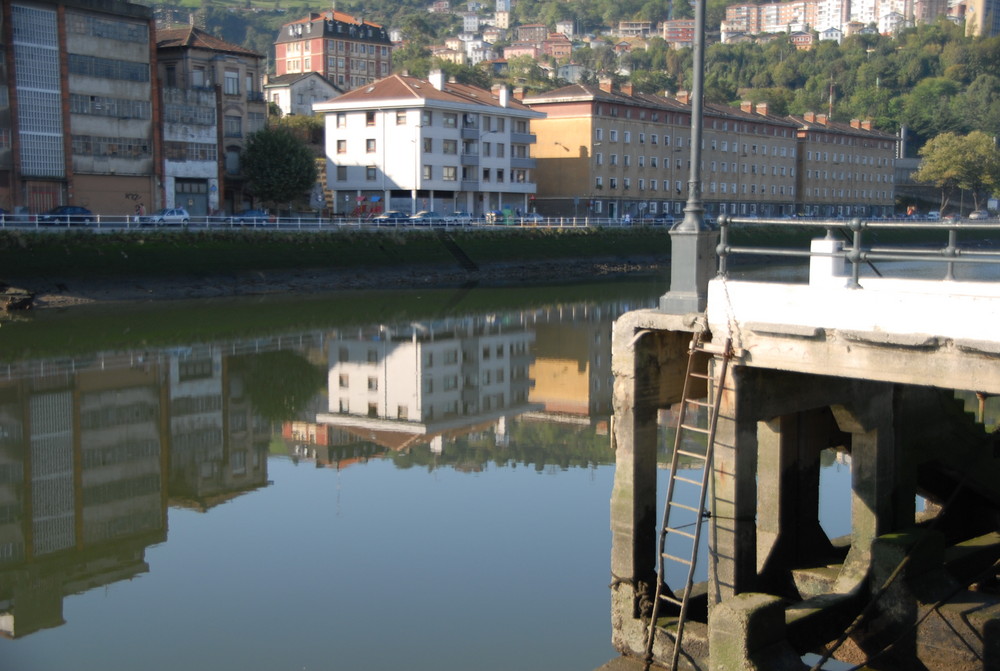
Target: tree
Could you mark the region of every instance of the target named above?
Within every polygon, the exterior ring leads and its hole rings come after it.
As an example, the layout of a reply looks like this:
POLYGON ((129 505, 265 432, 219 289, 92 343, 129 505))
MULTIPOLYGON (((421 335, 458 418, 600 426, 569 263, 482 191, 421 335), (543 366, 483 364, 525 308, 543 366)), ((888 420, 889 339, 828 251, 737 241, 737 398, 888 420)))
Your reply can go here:
POLYGON ((969 191, 973 198, 975 209, 979 209, 980 198, 988 192, 1000 188, 1000 151, 989 136, 979 131, 974 131, 965 137, 954 133, 945 133, 928 141, 919 152, 922 160, 920 169, 913 174, 914 181, 931 184, 941 190, 940 210, 943 212, 957 189, 969 191))
POLYGON ((293 132, 286 126, 261 129, 250 135, 241 156, 241 163, 249 191, 258 199, 271 204, 289 203, 309 191, 317 181, 317 171, 314 155, 302 141, 296 138, 293 132))

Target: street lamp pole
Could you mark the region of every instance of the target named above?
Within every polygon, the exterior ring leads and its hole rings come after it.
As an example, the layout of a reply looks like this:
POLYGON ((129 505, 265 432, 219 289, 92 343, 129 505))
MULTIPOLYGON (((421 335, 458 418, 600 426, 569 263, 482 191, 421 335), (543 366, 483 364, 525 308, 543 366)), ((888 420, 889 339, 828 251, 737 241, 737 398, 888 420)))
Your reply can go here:
POLYGON ((695 0, 695 28, 693 58, 692 115, 690 148, 689 191, 684 218, 671 229, 671 281, 669 291, 660 298, 660 310, 671 314, 700 313, 706 309, 708 283, 714 273, 717 264, 715 248, 719 233, 705 222, 701 191, 701 164, 703 125, 705 22, 706 0, 695 0))

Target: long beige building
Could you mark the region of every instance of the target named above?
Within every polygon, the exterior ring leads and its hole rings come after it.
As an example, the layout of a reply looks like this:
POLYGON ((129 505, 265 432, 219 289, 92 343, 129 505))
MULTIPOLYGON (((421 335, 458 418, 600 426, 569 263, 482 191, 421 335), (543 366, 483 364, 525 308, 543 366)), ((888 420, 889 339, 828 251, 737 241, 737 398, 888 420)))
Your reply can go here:
MULTIPOLYGON (((547 215, 644 219, 678 217, 683 211, 689 193, 691 106, 685 93, 673 98, 633 92, 629 87, 575 85, 524 98, 523 103, 547 116, 532 122, 537 163, 537 211, 547 215)), ((773 216, 798 214, 860 214, 884 217, 892 212, 893 136, 870 129, 870 124, 816 124, 816 114, 803 118, 770 115, 767 104, 744 104, 739 108, 706 104, 701 168, 702 196, 708 215, 773 216), (809 165, 806 180, 800 172, 818 151, 828 162, 832 146, 836 146, 838 159, 843 153, 844 167, 837 167, 837 181, 821 186, 816 180, 831 180, 832 166, 809 165)))

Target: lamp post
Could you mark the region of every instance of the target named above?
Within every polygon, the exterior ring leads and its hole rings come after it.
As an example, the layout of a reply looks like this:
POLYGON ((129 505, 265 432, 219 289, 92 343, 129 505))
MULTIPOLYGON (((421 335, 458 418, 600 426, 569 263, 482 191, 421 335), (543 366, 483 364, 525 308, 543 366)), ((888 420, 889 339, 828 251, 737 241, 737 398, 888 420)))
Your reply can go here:
POLYGON ((660 310, 672 314, 683 314, 695 312, 704 312, 707 302, 708 283, 715 271, 716 265, 716 255, 715 248, 719 233, 705 222, 703 205, 701 197, 701 162, 703 127, 705 12, 707 0, 695 0, 695 29, 693 57, 692 116, 690 151, 689 193, 683 219, 671 228, 671 281, 669 291, 660 298, 660 310))

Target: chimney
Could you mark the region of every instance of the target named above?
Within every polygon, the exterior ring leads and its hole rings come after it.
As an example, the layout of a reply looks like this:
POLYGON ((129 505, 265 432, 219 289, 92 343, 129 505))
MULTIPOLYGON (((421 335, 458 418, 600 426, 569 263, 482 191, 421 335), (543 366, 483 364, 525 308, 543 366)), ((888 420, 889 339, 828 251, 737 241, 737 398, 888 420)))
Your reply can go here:
POLYGON ((750 101, 741 101, 740 108, 742 112, 749 113, 753 113, 753 103, 750 101))
POLYGON ((504 85, 501 85, 499 93, 499 103, 502 108, 506 108, 509 107, 510 99, 510 91, 508 87, 504 85))
POLYGON ((628 96, 633 96, 633 85, 631 81, 621 84, 621 94, 628 96))
POLYGON ((826 114, 817 114, 816 117, 816 123, 823 125, 826 125, 827 123, 828 118, 826 114))
POLYGON ((769 108, 767 102, 756 103, 755 110, 757 115, 767 116, 769 108))
POLYGON ((851 128, 857 129, 861 128, 861 123, 859 119, 855 118, 850 120, 850 124, 851 128))
POLYGON ((600 90, 604 91, 609 93, 612 92, 612 79, 604 77, 599 80, 599 86, 600 90))
POLYGON ((690 95, 689 91, 685 90, 681 90, 676 93, 676 98, 680 103, 685 104, 690 104, 690 95))
POLYGON ((872 120, 868 119, 866 119, 861 121, 861 128, 868 131, 872 130, 872 120))
POLYGON ((439 70, 432 70, 429 74, 429 81, 434 88, 438 90, 444 90, 445 79, 443 71, 439 70))
POLYGON ((804 113, 803 117, 806 122, 812 123, 816 121, 816 117, 815 112, 809 111, 804 113))
POLYGON ((525 93, 524 87, 515 87, 512 92, 512 96, 514 100, 518 101, 522 101, 524 97, 525 93))

